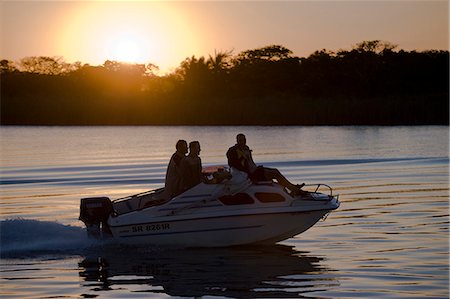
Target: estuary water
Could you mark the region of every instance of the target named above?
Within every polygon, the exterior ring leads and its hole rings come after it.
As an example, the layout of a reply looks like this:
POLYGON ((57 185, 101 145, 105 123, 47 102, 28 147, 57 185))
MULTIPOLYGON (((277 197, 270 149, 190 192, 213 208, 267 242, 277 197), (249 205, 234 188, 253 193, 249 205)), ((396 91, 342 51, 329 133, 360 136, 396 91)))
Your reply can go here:
POLYGON ((1 247, 0 298, 346 298, 449 298, 449 128, 437 126, 408 127, 178 127, 1 127, 0 162, 1 169, 0 192, 1 247), (225 152, 235 141, 236 133, 245 133, 257 164, 278 168, 292 181, 298 183, 327 183, 340 195, 341 207, 306 232, 274 246, 257 246, 211 249, 172 249, 128 247, 88 240, 82 225, 78 220, 80 198, 94 196, 122 197, 162 186, 167 164, 178 139, 199 140, 202 148, 201 157, 204 165, 226 164, 225 152))

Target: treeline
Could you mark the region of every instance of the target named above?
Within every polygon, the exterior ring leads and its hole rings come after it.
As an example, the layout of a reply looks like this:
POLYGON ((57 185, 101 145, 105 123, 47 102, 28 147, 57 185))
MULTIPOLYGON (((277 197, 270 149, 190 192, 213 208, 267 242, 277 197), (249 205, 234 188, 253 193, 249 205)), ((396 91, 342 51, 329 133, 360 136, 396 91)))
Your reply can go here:
POLYGON ((390 43, 378 41, 365 41, 348 50, 333 52, 325 50, 317 51, 305 59, 297 57, 287 48, 277 45, 246 51, 234 55, 229 52, 220 52, 208 57, 190 57, 185 59, 175 71, 168 75, 160 76, 156 74, 157 66, 150 64, 128 64, 107 60, 102 66, 93 66, 79 62, 70 64, 57 57, 27 57, 18 62, 4 60, 0 61, 1 81, 1 125, 260 125, 352 125, 449 124, 449 51, 427 51, 423 52, 398 50, 390 43))

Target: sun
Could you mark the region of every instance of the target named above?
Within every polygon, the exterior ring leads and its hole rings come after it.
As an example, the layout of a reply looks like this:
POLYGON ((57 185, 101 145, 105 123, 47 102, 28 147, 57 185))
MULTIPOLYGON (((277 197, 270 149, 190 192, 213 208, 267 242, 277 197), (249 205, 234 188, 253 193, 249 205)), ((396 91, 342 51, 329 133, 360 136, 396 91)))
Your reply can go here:
POLYGON ((203 39, 198 33, 198 27, 184 7, 168 1, 69 1, 73 6, 72 10, 68 10, 65 21, 57 30, 59 53, 67 53, 63 56, 69 61, 79 61, 99 66, 108 60, 114 60, 119 62, 144 64, 151 63, 157 65, 162 72, 168 72, 187 57, 196 54, 205 52, 199 50, 203 44, 203 39))
POLYGON ((122 62, 133 63, 141 63, 145 61, 144 57, 146 50, 143 41, 136 37, 128 34, 123 34, 112 38, 111 42, 107 45, 110 58, 114 60, 122 62))

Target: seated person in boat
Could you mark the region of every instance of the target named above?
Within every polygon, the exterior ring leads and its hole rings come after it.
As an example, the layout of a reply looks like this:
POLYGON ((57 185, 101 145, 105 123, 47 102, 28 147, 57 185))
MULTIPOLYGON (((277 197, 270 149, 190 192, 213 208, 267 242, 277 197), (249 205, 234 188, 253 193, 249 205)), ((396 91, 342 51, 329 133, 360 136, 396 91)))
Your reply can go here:
POLYGON ((176 152, 172 156, 168 165, 165 180, 165 191, 164 193, 167 198, 171 198, 178 195, 183 191, 182 184, 182 180, 181 165, 182 161, 186 158, 187 148, 187 142, 184 140, 179 140, 176 144, 176 152))
POLYGON ((201 150, 199 141, 193 141, 189 143, 189 154, 181 162, 181 173, 182 177, 181 181, 183 190, 187 190, 193 187, 202 182, 205 182, 205 178, 202 173, 202 164, 201 159, 199 156, 201 150))
POLYGON ((299 195, 302 191, 300 185, 295 185, 290 182, 280 173, 278 169, 273 168, 269 168, 261 166, 257 166, 254 162, 252 156, 252 151, 246 144, 246 138, 244 134, 238 134, 236 138, 237 140, 237 144, 229 148, 226 154, 228 161, 229 166, 241 171, 246 172, 251 180, 255 182, 276 179, 280 185, 284 186, 291 191, 293 195, 299 195))

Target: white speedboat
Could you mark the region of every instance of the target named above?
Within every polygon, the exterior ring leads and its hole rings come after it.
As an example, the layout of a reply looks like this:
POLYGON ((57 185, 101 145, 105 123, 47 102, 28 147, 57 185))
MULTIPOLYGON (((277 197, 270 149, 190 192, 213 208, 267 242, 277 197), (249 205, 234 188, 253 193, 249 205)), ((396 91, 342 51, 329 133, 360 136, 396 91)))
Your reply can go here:
POLYGON ((86 225, 89 234, 98 237, 111 237, 126 244, 145 244, 154 246, 217 247, 251 244, 274 244, 306 231, 331 211, 339 207, 338 195, 334 195, 331 187, 321 184, 305 186, 312 189, 294 197, 282 186, 272 181, 252 183, 243 172, 232 170, 232 177, 219 183, 209 184, 202 183, 171 199, 164 198, 164 189, 158 189, 111 201, 106 197, 87 198, 81 199, 80 218, 86 225), (324 187, 328 188, 326 193, 318 192, 324 187))

